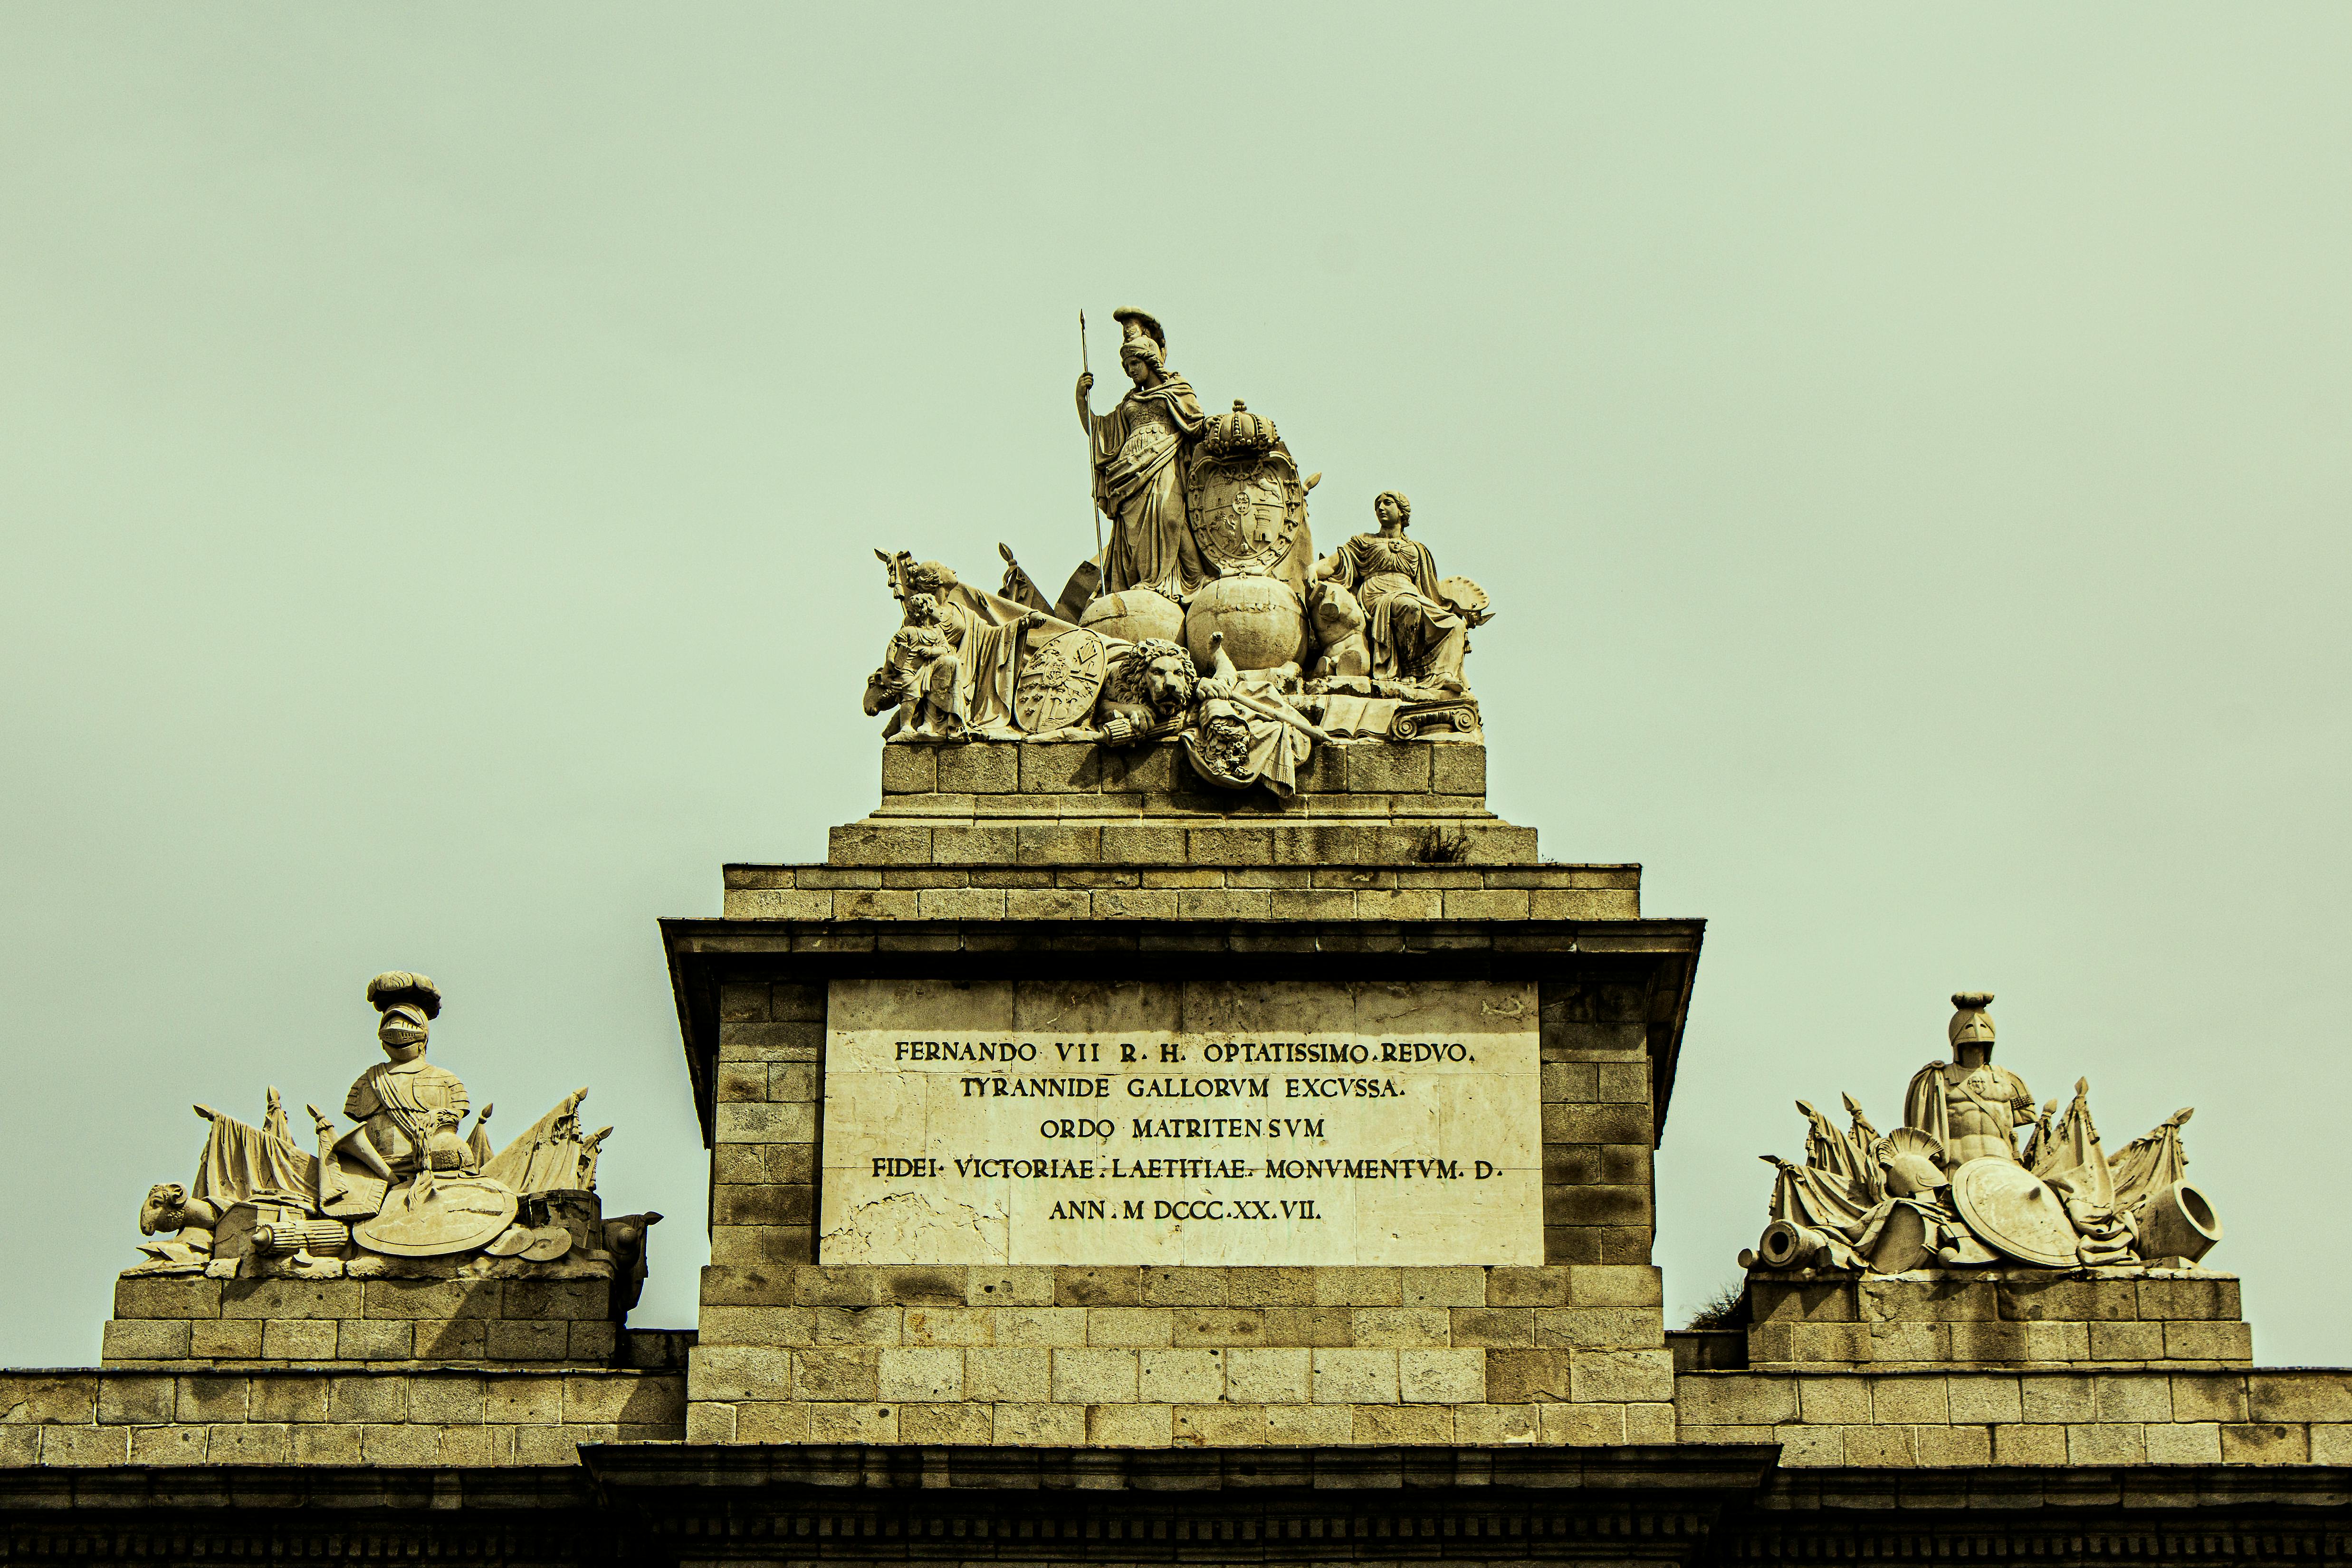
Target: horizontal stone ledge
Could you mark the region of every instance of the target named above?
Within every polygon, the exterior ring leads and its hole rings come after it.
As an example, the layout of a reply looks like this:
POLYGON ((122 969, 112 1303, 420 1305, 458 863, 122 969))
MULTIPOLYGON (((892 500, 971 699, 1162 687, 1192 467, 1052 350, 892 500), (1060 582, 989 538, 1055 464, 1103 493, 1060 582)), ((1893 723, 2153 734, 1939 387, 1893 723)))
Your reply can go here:
MULTIPOLYGON (((1133 1494, 1132 1507, 1165 1510, 1165 1494, 1227 1491, 1255 1495, 1271 1489, 1345 1493, 1352 1500, 1383 1489, 1431 1494, 1455 1489, 1517 1489, 1557 1494, 1591 1491, 1612 1510, 1634 1506, 1633 1488, 1747 1496, 1765 1482, 1777 1453, 1774 1444, 1676 1446, 1664 1440, 1591 1445, 1350 1444, 1342 1446, 1205 1441, 1150 1447, 1087 1446, 1085 1441, 973 1446, 872 1442, 772 1444, 704 1435, 680 1446, 584 1447, 582 1462, 614 1495, 704 1486, 731 1489, 798 1486, 870 1491, 931 1489, 934 1500, 1005 1491, 1075 1493, 1087 1499, 1089 1510, 1120 1509, 1122 1494, 1133 1494)), ((735 1406, 697 1406, 688 1415, 709 1428, 739 1426, 735 1406)), ((1045 1534, 1044 1520, 995 1517, 989 1527, 1008 1534, 1045 1534)), ((1589 1508, 1595 1499, 1554 1499, 1567 1509, 1589 1508)))
POLYGON ((725 890, 861 891, 972 886, 1096 888, 1183 886, 1435 889, 1518 887, 1532 891, 1639 890, 1642 868, 1638 863, 1541 863, 1506 866, 1416 862, 1389 866, 1340 863, 1231 867, 1200 866, 1181 859, 1122 862, 1113 865, 1059 866, 1020 862, 1007 858, 908 868, 881 867, 848 868, 815 863, 727 865, 721 877, 725 890))
POLYGON ((1320 1266, 840 1265, 706 1266, 700 1278, 703 1306, 945 1307, 999 1308, 1199 1307, 1659 1307, 1663 1298, 1660 1270, 1646 1263, 1536 1266, 1320 1266))
POLYGON ((1307 921, 1203 916, 1192 921, 1098 917, 1089 920, 990 920, 842 921, 797 917, 754 920, 667 919, 662 923, 674 954, 865 954, 900 952, 1034 953, 1217 952, 1236 954, 1506 954, 1535 960, 1577 953, 1635 956, 1684 956, 1696 952, 1705 921, 1657 920, 1583 921, 1560 920, 1307 921))

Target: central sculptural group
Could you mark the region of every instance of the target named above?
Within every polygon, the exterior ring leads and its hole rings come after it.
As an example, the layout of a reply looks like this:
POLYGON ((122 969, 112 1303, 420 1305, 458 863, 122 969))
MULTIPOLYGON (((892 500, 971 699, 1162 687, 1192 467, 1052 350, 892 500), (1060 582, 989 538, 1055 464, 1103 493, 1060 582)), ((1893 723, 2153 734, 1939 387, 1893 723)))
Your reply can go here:
POLYGON ((1174 738, 1203 781, 1235 790, 1259 784, 1284 796, 1314 743, 1476 734, 1480 717, 1462 673, 1469 630, 1489 618, 1487 595, 1467 577, 1440 578, 1431 549, 1408 535, 1412 504, 1400 491, 1382 491, 1372 503, 1376 527, 1318 558, 1307 516, 1307 496, 1322 475, 1302 474, 1274 424, 1236 399, 1230 413, 1205 416, 1189 383, 1168 368, 1166 331, 1148 312, 1121 309, 1120 363, 1133 385, 1108 414, 1090 409, 1091 374, 1080 375, 1076 403, 1108 535, 1050 602, 1002 544, 1007 571, 997 593, 974 590, 941 563, 881 552, 902 617, 866 687, 866 711, 891 713, 884 736, 897 742, 1093 740, 1114 745, 1174 738))

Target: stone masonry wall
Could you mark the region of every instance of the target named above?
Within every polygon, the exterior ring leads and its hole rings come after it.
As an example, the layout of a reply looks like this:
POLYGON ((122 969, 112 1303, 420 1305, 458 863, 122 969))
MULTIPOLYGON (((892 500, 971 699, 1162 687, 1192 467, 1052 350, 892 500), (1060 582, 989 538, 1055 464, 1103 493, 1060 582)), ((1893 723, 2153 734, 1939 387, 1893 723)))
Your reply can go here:
POLYGON ((2209 1370, 2249 1365, 2253 1358, 2250 1326, 2242 1321, 2239 1280, 2231 1276, 2199 1273, 2146 1276, 2116 1270, 2016 1273, 1984 1269, 1979 1278, 1928 1279, 1750 1273, 1748 1285, 1748 1366, 1752 1370, 1942 1370, 1952 1366, 2067 1365, 2082 1370, 2209 1370))
POLYGON ((598 1367, 613 1365, 625 1349, 623 1332, 608 1317, 611 1281, 511 1279, 233 1279, 146 1276, 117 1280, 114 1318, 103 1329, 102 1365, 152 1370, 251 1369, 316 1363, 410 1363, 497 1365, 529 1363, 598 1367))
POLYGON ((33 1466, 349 1465, 469 1467, 574 1465, 580 1443, 677 1440, 683 1433, 684 1378, 676 1372, 417 1369, 400 1373, 353 1370, 339 1373, 287 1370, 172 1374, 117 1370, 0 1373, 0 1468, 33 1466))
POLYGON ((1696 1373, 1675 1378, 1676 1440, 1686 1443, 1778 1443, 1782 1466, 1892 1468, 2233 1464, 2352 1466, 2352 1373, 2340 1370, 2087 1373, 2061 1367, 2028 1371, 1878 1373, 1696 1373))
POLYGON ((710 1267, 703 1275, 700 1336, 689 1366, 688 1442, 1168 1446, 1511 1443, 1604 1445, 1671 1442, 1674 1374, 1664 1343, 1659 1271, 1645 1265, 1520 1268, 1050 1268, 710 1267))

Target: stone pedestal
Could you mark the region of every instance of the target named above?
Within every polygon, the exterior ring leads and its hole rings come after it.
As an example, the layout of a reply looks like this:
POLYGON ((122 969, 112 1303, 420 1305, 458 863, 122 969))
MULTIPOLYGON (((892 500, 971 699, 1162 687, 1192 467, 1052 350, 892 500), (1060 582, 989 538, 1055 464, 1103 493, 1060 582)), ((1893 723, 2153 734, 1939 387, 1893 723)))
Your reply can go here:
POLYGON ((2207 1271, 2053 1270, 1997 1268, 1870 1277, 1823 1271, 1750 1272, 1746 1293, 1748 1368, 1751 1370, 1876 1372, 2065 1367, 2082 1371, 2135 1369, 2213 1371, 2252 1364, 2251 1330, 2242 1318, 2238 1278, 2207 1271))
POLYGON ((1318 747, 1292 799, 1212 791, 1189 778, 1173 746, 886 746, 881 808, 835 833, 824 865, 728 867, 724 919, 665 922, 688 1052, 714 1162, 712 1259, 688 1384, 694 1441, 1101 1446, 1667 1442, 1674 1382, 1653 1266, 1651 1155, 1664 1121, 1702 926, 1639 917, 1638 867, 1541 864, 1533 836, 1486 810, 1482 744, 1453 740, 1318 747))

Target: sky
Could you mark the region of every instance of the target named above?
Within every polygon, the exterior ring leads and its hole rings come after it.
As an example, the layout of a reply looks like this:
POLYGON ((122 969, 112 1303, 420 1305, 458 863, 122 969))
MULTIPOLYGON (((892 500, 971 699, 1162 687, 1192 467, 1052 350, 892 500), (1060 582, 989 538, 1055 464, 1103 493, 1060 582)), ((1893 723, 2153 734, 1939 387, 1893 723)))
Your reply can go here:
POLYGON ((1081 308, 1108 379, 1113 307, 1148 308, 1207 406, 1245 397, 1314 470, 1318 536, 1367 527, 1380 489, 1412 497, 1414 534, 1494 597, 1468 669, 1486 712, 1492 805, 1560 861, 1642 862, 1644 912, 1709 921, 1657 1179, 1671 1321, 1726 1285, 1764 1221, 1768 1152, 1802 1157, 1799 1097, 1896 1122, 1908 1075, 1943 1055, 1952 991, 1994 991, 2000 1060, 2050 1099, 2084 1077, 2110 1149, 2189 1104, 2186 1144, 2267 1364, 2347 1363, 2344 1026, 2352 385, 2352 11, 2327 5, 628 6, 10 5, 0 20, 0 1365, 89 1364, 147 1187, 193 1172, 202 1102, 257 1121, 266 1085, 328 1110, 378 1054, 363 984, 380 969, 425 971, 448 997, 431 1048, 512 1131, 584 1084, 608 1209, 659 1209, 640 1325, 692 1323, 707 1178, 655 921, 718 912, 724 862, 822 859, 825 829, 873 807, 879 747, 858 697, 895 618, 873 549, 908 549, 990 580, 999 541, 1052 584, 1092 545, 1084 449, 1070 406, 1081 308))

